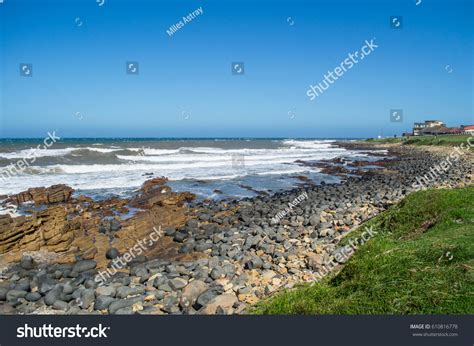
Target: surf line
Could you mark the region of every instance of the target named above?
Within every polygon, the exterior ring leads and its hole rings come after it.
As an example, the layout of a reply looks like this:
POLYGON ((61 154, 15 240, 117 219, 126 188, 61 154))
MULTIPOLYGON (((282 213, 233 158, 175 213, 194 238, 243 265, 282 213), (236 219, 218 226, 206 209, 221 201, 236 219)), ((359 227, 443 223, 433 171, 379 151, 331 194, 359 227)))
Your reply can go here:
POLYGON ((167 33, 170 37, 183 27, 188 23, 189 23, 193 20, 198 16, 203 14, 203 10, 201 6, 187 15, 188 16, 183 16, 182 19, 177 22, 177 23, 170 26, 168 30, 166 30, 167 33))

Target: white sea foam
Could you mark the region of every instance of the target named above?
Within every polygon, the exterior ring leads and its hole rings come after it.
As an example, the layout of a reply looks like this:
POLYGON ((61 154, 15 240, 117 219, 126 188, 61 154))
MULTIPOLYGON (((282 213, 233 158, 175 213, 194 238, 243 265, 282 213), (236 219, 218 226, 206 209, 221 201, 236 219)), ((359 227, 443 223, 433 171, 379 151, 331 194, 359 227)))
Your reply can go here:
MULTIPOLYGON (((209 147, 183 147, 176 149, 107 146, 101 147, 70 147, 62 149, 49 149, 43 156, 57 156, 66 155, 78 150, 88 150, 106 154, 126 150, 138 153, 134 155, 116 155, 116 162, 108 155, 103 164, 94 157, 94 164, 86 164, 83 157, 80 161, 69 163, 70 159, 61 164, 28 167, 21 174, 10 177, 0 185, 0 194, 16 193, 34 186, 46 186, 63 183, 80 190, 137 188, 150 176, 144 173, 152 173, 156 176, 165 176, 172 180, 194 179, 203 180, 227 180, 245 176, 288 175, 306 172, 318 172, 319 169, 302 165, 295 161, 306 161, 319 160, 351 155, 350 151, 332 146, 332 141, 298 140, 278 141, 282 144, 279 148, 265 149, 228 149, 209 147)), ((10 153, 0 153, 0 157, 13 158, 20 158, 30 153, 27 149, 10 153)), ((5 172, 6 167, 0 168, 0 173, 5 172)), ((83 155, 78 152, 73 155, 83 155)))
POLYGON ((78 148, 51 149, 43 149, 31 148, 29 149, 25 149, 9 153, 2 152, 0 155, 1 158, 12 159, 18 159, 38 157, 45 157, 62 156, 70 153, 78 148))
POLYGON ((294 140, 290 139, 292 140, 285 140, 284 139, 283 144, 293 148, 314 149, 318 149, 327 148, 331 146, 331 143, 335 142, 335 140, 316 140, 318 141, 312 140, 294 140))

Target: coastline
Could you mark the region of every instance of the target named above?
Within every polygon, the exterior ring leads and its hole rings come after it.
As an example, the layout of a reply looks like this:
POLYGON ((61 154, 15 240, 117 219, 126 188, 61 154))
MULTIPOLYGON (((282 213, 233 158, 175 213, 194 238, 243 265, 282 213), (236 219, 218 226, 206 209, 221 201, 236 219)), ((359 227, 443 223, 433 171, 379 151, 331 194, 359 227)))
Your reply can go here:
MULTIPOLYGON (((0 313, 62 313, 161 314, 165 313, 206 314, 224 313, 233 314, 244 313, 249 306, 274 293, 303 282, 313 282, 343 265, 347 259, 340 261, 327 273, 320 274, 329 262, 334 262, 339 250, 338 244, 347 235, 415 190, 412 186, 416 176, 422 175, 449 153, 450 148, 423 148, 390 144, 378 144, 355 142, 335 142, 339 146, 347 148, 388 150, 387 159, 356 164, 328 160, 325 164, 328 173, 343 177, 340 184, 305 185, 288 191, 231 201, 205 201, 187 206, 193 196, 188 193, 173 193, 164 179, 154 178, 143 185, 140 195, 130 200, 115 199, 95 202, 85 197, 72 198, 66 186, 16 196, 17 203, 35 199, 48 207, 20 220, 1 217, 0 261, 11 263, 21 261, 3 272, 4 279, 0 283, 0 313), (154 226, 162 226, 164 236, 129 262, 106 284, 100 287, 95 280, 98 271, 109 266, 110 249, 115 248, 122 256, 152 231, 154 226), (308 196, 277 222, 271 219, 304 192, 308 196), (42 264, 49 256, 27 252, 37 248, 49 249, 60 256, 51 259, 62 264, 42 264), (114 221, 117 215, 127 215, 131 207, 139 211, 126 220, 114 221), (363 169, 370 164, 380 168, 363 169)), ((452 188, 472 183, 472 152, 458 160, 457 168, 447 171, 440 181, 434 181, 432 186, 452 188)))

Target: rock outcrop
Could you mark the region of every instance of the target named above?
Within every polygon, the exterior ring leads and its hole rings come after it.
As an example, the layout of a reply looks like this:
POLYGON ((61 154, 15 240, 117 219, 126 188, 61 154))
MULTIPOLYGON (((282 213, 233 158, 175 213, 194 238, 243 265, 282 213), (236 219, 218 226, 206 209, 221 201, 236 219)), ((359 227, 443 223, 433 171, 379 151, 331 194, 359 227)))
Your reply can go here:
MULTIPOLYGON (((29 210, 30 215, 13 218, 9 215, 0 215, 0 265, 18 261, 23 253, 36 251, 56 254, 55 260, 59 263, 72 263, 78 258, 97 261, 99 269, 105 267, 108 262, 106 251, 113 247, 121 253, 126 251, 135 245, 137 241, 143 239, 155 229, 170 227, 178 227, 185 224, 187 218, 184 203, 193 199, 195 195, 188 193, 174 193, 166 184, 166 178, 156 178, 145 182, 135 198, 130 200, 115 198, 97 202, 83 196, 72 198, 73 189, 64 185, 57 185, 46 188, 33 188, 21 193, 10 196, 3 203, 13 203, 21 207, 26 203, 34 203, 38 210, 29 210)), ((144 251, 144 255, 162 256, 166 257, 179 255, 170 237, 161 237, 158 241, 144 251)))
POLYGON ((58 185, 54 185, 48 188, 43 187, 35 188, 31 188, 26 191, 20 193, 15 195, 10 196, 7 201, 15 204, 20 205, 27 202, 32 202, 36 205, 47 204, 52 204, 57 203, 66 202, 70 200, 73 189, 66 185, 60 184, 58 185))

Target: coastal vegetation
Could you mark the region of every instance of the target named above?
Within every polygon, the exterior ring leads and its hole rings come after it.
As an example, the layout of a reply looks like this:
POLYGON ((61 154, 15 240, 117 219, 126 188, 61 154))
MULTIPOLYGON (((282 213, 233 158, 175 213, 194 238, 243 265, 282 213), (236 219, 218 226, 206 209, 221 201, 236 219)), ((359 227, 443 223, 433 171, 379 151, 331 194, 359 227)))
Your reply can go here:
POLYGON ((380 143, 403 143, 404 145, 431 146, 456 146, 462 143, 468 143, 467 141, 470 136, 468 135, 443 135, 435 136, 429 135, 431 136, 415 136, 407 138, 399 137, 384 138, 378 139, 371 138, 366 140, 367 142, 380 143))
MULTIPOLYGON (((445 189, 418 191, 408 196, 397 205, 368 222, 378 231, 378 235, 360 247, 353 256, 339 272, 330 276, 315 284, 303 284, 292 290, 285 291, 259 303, 251 312, 262 314, 474 314, 474 186, 451 190, 445 189)), ((341 243, 357 236, 366 227, 360 227, 355 231, 350 233, 341 243)))

